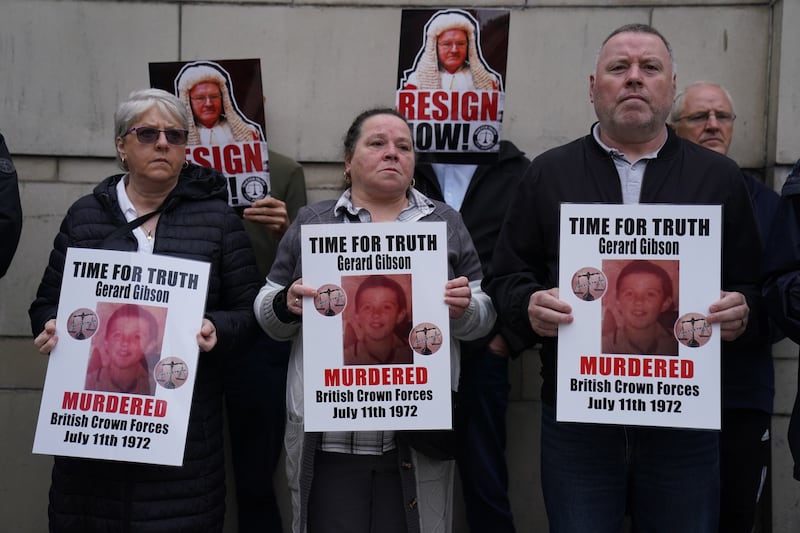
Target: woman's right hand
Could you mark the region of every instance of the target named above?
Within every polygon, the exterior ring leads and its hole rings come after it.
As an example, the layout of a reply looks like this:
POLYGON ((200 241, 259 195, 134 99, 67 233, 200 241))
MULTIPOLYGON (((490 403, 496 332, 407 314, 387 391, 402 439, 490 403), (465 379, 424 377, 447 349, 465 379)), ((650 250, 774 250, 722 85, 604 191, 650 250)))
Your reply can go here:
POLYGON ((317 293, 316 289, 302 284, 302 278, 299 278, 294 281, 287 292, 286 301, 288 311, 301 317, 303 304, 302 300, 304 296, 315 297, 317 293))
POLYGON ((42 332, 34 339, 34 343, 41 354, 48 355, 55 347, 58 341, 58 337, 56 334, 56 319, 49 319, 46 323, 42 332))

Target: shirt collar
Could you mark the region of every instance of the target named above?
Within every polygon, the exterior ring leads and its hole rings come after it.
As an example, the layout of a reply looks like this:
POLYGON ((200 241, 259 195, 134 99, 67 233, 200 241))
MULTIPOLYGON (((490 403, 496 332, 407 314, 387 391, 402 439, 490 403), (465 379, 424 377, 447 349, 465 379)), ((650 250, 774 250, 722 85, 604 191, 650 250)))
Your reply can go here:
MULTIPOLYGON (((601 148, 611 156, 625 159, 626 157, 624 153, 603 143, 600 136, 600 123, 596 122, 592 127, 591 131, 595 140, 601 148)), ((655 159, 658 155, 659 151, 664 147, 669 136, 668 131, 663 142, 657 149, 650 153, 644 155, 639 159, 655 159)))
POLYGON ((128 195, 127 194, 125 184, 128 178, 128 174, 125 174, 118 182, 116 186, 117 197, 119 206, 126 220, 129 222, 137 218, 138 214, 135 209, 128 195))
MULTIPOLYGON (((408 207, 404 208, 398 216, 398 221, 416 221, 430 214, 434 211, 434 204, 423 194, 413 187, 406 193, 409 203, 408 207)), ((352 204, 351 189, 349 188, 342 193, 334 207, 334 213, 337 218, 341 218, 346 222, 358 220, 362 222, 371 222, 371 214, 364 208, 358 208, 352 204)))

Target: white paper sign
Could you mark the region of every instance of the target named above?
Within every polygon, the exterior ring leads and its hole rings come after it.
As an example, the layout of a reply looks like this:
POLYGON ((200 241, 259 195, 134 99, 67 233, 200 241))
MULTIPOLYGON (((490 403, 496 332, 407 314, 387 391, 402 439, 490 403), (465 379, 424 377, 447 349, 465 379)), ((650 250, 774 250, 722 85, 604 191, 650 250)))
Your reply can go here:
POLYGON ((59 341, 49 358, 33 449, 34 453, 169 465, 182 465, 190 409, 198 362, 197 334, 203 321, 210 264, 166 256, 115 251, 70 248, 67 252, 56 324, 59 341))
POLYGON ((301 228, 303 283, 317 288, 317 297, 304 299, 303 316, 305 431, 334 431, 451 429, 451 398, 449 316, 443 297, 447 274, 447 231, 445 222, 404 223, 306 225, 301 228))
POLYGON ((559 298, 571 305, 575 322, 559 327, 557 374, 557 421, 713 429, 721 428, 721 401, 720 334, 718 324, 710 325, 705 321, 709 305, 721 297, 721 206, 562 204, 560 226, 559 298))

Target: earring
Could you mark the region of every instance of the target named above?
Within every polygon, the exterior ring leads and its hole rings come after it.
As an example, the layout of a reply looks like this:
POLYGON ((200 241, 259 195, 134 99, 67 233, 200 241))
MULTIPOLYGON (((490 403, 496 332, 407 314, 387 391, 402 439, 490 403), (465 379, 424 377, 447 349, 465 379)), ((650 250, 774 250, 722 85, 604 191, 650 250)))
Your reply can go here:
POLYGON ((126 158, 123 156, 121 156, 121 165, 125 171, 129 170, 126 158))
POLYGON ((184 169, 188 168, 189 164, 190 163, 186 160, 184 160, 184 162, 182 166, 183 170, 184 169))
POLYGON ((344 181, 345 185, 351 185, 352 181, 351 175, 345 170, 343 173, 344 181))

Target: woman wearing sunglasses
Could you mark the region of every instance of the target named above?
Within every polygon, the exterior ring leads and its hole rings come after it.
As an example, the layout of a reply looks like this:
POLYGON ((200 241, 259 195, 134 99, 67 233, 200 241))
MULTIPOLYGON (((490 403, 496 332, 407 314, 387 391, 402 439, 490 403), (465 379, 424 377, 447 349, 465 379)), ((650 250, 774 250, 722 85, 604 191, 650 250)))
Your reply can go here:
POLYGON ((209 262, 211 266, 205 317, 198 326, 197 343, 201 351, 193 396, 183 466, 179 467, 55 457, 49 507, 50 532, 145 531, 222 532, 224 513, 224 457, 222 435, 222 360, 246 345, 255 325, 252 304, 260 285, 251 246, 239 218, 228 206, 224 177, 215 170, 186 163, 187 121, 186 107, 172 94, 154 88, 133 92, 115 113, 116 149, 119 163, 125 173, 106 178, 88 195, 78 200, 69 210, 60 228, 35 300, 29 311, 38 351, 47 355, 58 342, 55 320, 67 247, 97 248, 168 255, 209 262))

